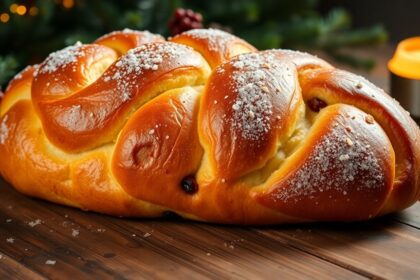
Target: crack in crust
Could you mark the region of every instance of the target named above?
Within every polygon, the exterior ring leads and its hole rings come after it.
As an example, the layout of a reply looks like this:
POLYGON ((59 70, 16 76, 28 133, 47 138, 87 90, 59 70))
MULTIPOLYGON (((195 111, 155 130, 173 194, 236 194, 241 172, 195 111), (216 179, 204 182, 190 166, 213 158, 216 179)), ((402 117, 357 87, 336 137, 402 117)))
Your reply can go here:
POLYGON ((309 54, 286 50, 258 51, 246 42, 225 32, 212 30, 197 30, 186 32, 167 41, 159 35, 126 29, 105 35, 92 44, 72 46, 51 54, 41 65, 29 67, 16 76, 8 86, 0 111, 0 152, 3 156, 0 166, 1 175, 21 192, 55 202, 85 209, 121 216, 157 217, 165 213, 174 213, 186 218, 223 223, 250 224, 286 223, 308 221, 350 221, 367 219, 408 207, 420 197, 420 130, 414 122, 399 105, 382 91, 359 76, 336 69, 326 62, 309 54))

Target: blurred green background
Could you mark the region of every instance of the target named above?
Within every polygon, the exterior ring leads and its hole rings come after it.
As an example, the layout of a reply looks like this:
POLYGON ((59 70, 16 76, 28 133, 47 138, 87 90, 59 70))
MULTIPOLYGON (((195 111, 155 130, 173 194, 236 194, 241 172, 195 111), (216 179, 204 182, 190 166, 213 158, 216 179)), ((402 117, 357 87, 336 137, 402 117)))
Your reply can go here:
POLYGON ((170 35, 168 23, 177 8, 188 8, 202 14, 204 27, 213 27, 227 30, 247 40, 260 49, 274 48, 319 49, 325 51, 332 57, 357 67, 370 68, 374 66, 373 61, 350 56, 340 51, 346 47, 384 43, 387 39, 387 33, 381 25, 371 24, 352 29, 352 16, 346 9, 336 6, 332 1, 310 0, 236 0, 231 1, 219 0, 206 1, 182 0, 119 0, 115 1, 85 0, 35 0, 29 1, 3 0, 0 5, 0 85, 4 87, 13 75, 27 65, 41 62, 50 52, 79 41, 87 43, 110 31, 126 28, 143 30, 170 35))

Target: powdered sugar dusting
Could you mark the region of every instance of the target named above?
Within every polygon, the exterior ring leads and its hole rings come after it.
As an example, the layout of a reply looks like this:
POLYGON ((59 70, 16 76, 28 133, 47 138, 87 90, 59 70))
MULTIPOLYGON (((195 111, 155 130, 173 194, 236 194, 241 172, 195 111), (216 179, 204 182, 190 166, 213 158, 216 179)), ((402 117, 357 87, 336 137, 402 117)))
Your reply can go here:
POLYGON ((43 222, 39 219, 36 219, 36 220, 28 222, 28 224, 30 227, 34 227, 41 224, 43 222))
MULTIPOLYGON (((232 105, 233 113, 232 125, 233 129, 240 130, 244 139, 253 140, 259 140, 262 135, 271 129, 271 121, 273 113, 273 108, 270 91, 266 85, 280 83, 282 88, 288 88, 287 83, 283 82, 284 77, 292 75, 292 70, 279 61, 270 53, 259 54, 255 53, 248 53, 236 57, 230 62, 234 69, 232 78, 234 83, 233 90, 237 95, 232 105)), ((279 91, 279 87, 273 91, 279 91)))
POLYGON ((75 237, 79 236, 80 232, 80 231, 76 229, 72 229, 72 233, 71 233, 73 237, 75 237))
POLYGON ((124 90, 122 97, 122 101, 125 102, 131 99, 131 94, 129 92, 125 91, 124 90))
POLYGON ((45 264, 47 265, 51 265, 52 266, 56 264, 56 260, 46 260, 45 264))
POLYGON ((272 50, 269 50, 281 56, 284 56, 292 61, 296 66, 299 69, 306 68, 304 67, 308 66, 311 68, 326 67, 331 67, 327 62, 319 58, 315 55, 304 52, 294 50, 282 49, 276 49, 272 50))
POLYGON ((157 71, 165 59, 181 57, 181 56, 186 55, 186 51, 190 49, 189 47, 167 42, 165 43, 153 43, 140 46, 129 51, 115 63, 115 71, 111 73, 106 73, 103 78, 103 81, 107 82, 112 81, 117 81, 117 87, 121 94, 121 98, 123 102, 130 100, 132 96, 131 92, 137 88, 139 84, 139 81, 146 72, 157 71))
POLYGON ((67 47, 59 51, 51 53, 44 62, 39 69, 39 70, 34 73, 35 76, 41 73, 51 73, 55 71, 60 68, 76 62, 81 57, 85 56, 85 54, 81 47, 83 46, 79 41, 75 45, 67 47))
POLYGON ((318 56, 304 52, 296 50, 284 49, 272 49, 274 50, 269 50, 271 51, 278 54, 287 56, 288 58, 293 60, 294 59, 297 57, 312 59, 314 58, 319 59, 318 56))
POLYGON ((193 29, 186 32, 183 34, 187 34, 193 38, 199 39, 203 39, 207 40, 209 50, 213 51, 217 51, 220 47, 224 47, 227 43, 233 39, 237 38, 231 34, 221 30, 215 29, 209 28, 211 29, 193 29))
POLYGON ((31 66, 32 65, 27 66, 17 74, 13 77, 12 81, 14 81, 19 80, 23 78, 23 73, 24 73, 30 69, 32 66, 35 70, 39 68, 39 65, 36 64, 31 66))
POLYGON ((146 30, 143 31, 130 29, 128 28, 124 28, 126 29, 111 32, 102 36, 97 39, 97 41, 110 37, 117 35, 122 35, 126 37, 128 37, 128 35, 134 34, 140 37, 141 37, 141 41, 145 43, 148 42, 152 42, 160 38, 162 38, 160 35, 154 34, 146 30))
POLYGON ((8 115, 5 115, 1 123, 0 128, 0 144, 4 144, 8 137, 9 133, 9 129, 7 125, 8 117, 8 115))
POLYGON ((122 33, 126 35, 129 34, 136 34, 141 37, 142 42, 146 43, 147 42, 152 42, 163 37, 159 36, 161 35, 154 34, 146 30, 142 31, 129 29, 130 28, 126 28, 122 30, 122 33))
POLYGON ((291 57, 292 57, 298 54, 299 55, 303 55, 307 56, 318 57, 309 53, 296 50, 284 49, 274 49, 270 51, 276 52, 287 55, 291 57))
POLYGON ((280 200, 286 203, 297 202, 303 197, 315 198, 323 192, 332 190, 345 196, 351 191, 358 191, 364 192, 384 187, 385 180, 379 163, 374 153, 370 148, 368 140, 362 135, 352 135, 351 145, 348 144, 350 139, 346 134, 345 128, 337 125, 333 130, 326 134, 321 138, 319 143, 312 152, 308 159, 298 171, 289 179, 285 183, 286 187, 277 189, 274 195, 275 200, 280 200), (354 190, 354 180, 364 183, 358 185, 356 190, 354 190))
POLYGON ((70 124, 72 127, 76 127, 78 122, 80 121, 81 110, 81 106, 79 105, 73 105, 69 110, 68 114, 66 114, 66 122, 70 124))
MULTIPOLYGON (((146 30, 144 31, 135 30, 128 28, 124 28, 121 32, 125 34, 136 33, 141 34, 147 36, 158 36, 154 34, 153 34, 146 30)), ((115 31, 110 34, 117 33, 118 33, 118 31, 115 31)))

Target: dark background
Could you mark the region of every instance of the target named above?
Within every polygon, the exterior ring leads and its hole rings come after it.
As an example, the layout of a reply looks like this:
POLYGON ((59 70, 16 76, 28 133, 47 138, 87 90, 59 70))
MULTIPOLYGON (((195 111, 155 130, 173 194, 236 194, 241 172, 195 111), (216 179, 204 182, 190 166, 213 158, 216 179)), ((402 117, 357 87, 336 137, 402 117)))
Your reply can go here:
MULTIPOLYGON (((373 70, 377 61, 374 57, 359 55, 356 49, 383 46, 395 47, 396 42, 411 36, 420 36, 420 0, 354 0, 228 0, 213 0, 209 1, 199 0, 11 0, 0 0, 0 16, 5 14, 9 17, 7 22, 0 22, 0 86, 4 88, 12 77, 27 65, 42 62, 48 54, 78 41, 88 43, 109 32, 126 28, 141 30, 147 30, 167 36, 177 34, 183 31, 182 18, 173 19, 179 9, 191 9, 202 18, 201 26, 219 28, 235 34, 251 43, 259 49, 284 48, 326 53, 331 61, 342 63, 356 69, 373 70), (10 8, 13 4, 24 5, 28 12, 21 15, 12 12, 10 8), (35 15, 28 13, 34 6, 39 12, 35 15)), ((190 24, 186 29, 197 28, 190 24)))
POLYGON ((379 23, 383 25, 388 32, 389 38, 391 42, 397 42, 405 38, 415 36, 420 36, 420 1, 416 0, 361 0, 356 1, 346 0, 337 1, 331 0, 325 0, 320 2, 320 10, 324 13, 334 7, 340 6, 346 9, 353 16, 353 25, 355 28, 359 28, 379 23))

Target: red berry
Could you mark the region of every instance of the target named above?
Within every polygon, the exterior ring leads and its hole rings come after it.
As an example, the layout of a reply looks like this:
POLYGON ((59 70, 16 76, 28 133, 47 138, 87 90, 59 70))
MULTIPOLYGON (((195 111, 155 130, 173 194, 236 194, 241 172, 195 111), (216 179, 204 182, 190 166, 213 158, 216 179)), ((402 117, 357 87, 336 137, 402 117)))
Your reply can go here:
POLYGON ((190 9, 187 9, 186 11, 186 15, 190 17, 192 17, 196 14, 190 9))
POLYGON ((185 31, 191 30, 192 29, 196 29, 203 28, 203 26, 202 22, 203 18, 201 14, 197 13, 190 9, 185 9, 179 8, 174 11, 174 12, 173 16, 171 18, 168 23, 168 26, 172 35, 176 35, 185 31))
POLYGON ((196 13, 193 18, 196 19, 194 20, 201 23, 203 19, 202 15, 200 13, 196 13))
POLYGON ((174 12, 175 17, 181 17, 185 15, 185 10, 183 9, 176 9, 175 14, 174 12))

